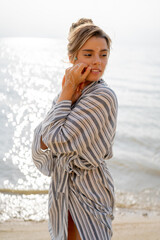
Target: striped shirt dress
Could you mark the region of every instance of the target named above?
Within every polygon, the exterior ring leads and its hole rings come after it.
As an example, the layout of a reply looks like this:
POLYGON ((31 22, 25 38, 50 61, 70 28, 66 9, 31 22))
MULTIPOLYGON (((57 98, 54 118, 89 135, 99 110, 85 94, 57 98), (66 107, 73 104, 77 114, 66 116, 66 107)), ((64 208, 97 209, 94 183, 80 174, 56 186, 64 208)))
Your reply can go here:
POLYGON ((114 205, 115 201, 113 180, 107 166, 107 160, 112 157, 112 147, 116 131, 117 113, 118 105, 116 96, 114 92, 106 83, 102 78, 98 81, 92 82, 83 89, 81 95, 78 100, 74 103, 70 100, 66 100, 56 103, 60 93, 55 97, 51 108, 42 122, 38 125, 34 131, 34 136, 32 146, 32 157, 34 163, 41 173, 51 177, 51 181, 49 189, 48 209, 49 219, 48 224, 50 235, 52 240, 68 240, 68 210, 78 230, 82 240, 107 240, 111 239, 112 233, 112 221, 114 217, 114 205), (43 141, 48 148, 47 150, 42 150, 40 146, 40 141, 41 135, 43 141))

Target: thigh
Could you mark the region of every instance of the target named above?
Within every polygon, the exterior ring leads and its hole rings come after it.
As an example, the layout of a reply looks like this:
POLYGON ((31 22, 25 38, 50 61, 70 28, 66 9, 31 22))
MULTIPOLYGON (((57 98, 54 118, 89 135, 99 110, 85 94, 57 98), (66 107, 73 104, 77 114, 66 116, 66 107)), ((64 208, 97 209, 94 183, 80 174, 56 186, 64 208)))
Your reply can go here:
POLYGON ((69 211, 68 212, 68 240, 81 240, 78 230, 73 220, 69 211))

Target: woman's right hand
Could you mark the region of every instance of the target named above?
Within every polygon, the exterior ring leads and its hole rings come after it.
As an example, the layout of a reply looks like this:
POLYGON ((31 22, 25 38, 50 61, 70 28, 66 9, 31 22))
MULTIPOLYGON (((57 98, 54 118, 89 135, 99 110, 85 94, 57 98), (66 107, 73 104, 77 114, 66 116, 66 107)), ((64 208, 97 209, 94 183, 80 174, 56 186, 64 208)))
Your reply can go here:
POLYGON ((86 78, 90 72, 91 67, 87 67, 87 65, 82 63, 78 65, 77 63, 76 68, 73 67, 66 69, 66 71, 62 81, 62 88, 63 90, 64 86, 68 86, 67 85, 73 89, 73 94, 71 99, 73 104, 79 97, 80 97, 85 86, 85 82, 86 78), (67 78, 67 83, 66 80, 66 76, 67 78))
POLYGON ((74 92, 75 92, 80 84, 85 82, 86 79, 90 72, 91 68, 91 67, 86 64, 82 63, 77 63, 79 64, 76 64, 71 67, 66 69, 64 79, 63 77, 62 88, 66 86, 70 86, 74 92))

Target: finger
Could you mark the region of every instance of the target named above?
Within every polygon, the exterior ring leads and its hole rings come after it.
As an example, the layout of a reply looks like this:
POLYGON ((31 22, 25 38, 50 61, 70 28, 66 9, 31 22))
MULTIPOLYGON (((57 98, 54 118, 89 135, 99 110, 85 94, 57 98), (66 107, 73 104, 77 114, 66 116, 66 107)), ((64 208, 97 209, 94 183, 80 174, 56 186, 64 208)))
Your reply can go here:
POLYGON ((67 75, 72 69, 72 67, 70 67, 65 70, 65 75, 67 75))
POLYGON ((80 83, 79 87, 82 91, 84 87, 84 82, 82 82, 83 83, 80 83))
POLYGON ((73 70, 78 69, 80 65, 80 63, 74 65, 70 68, 73 70))
POLYGON ((79 87, 79 89, 83 90, 85 85, 85 81, 84 81, 80 83, 78 87, 79 87))
POLYGON ((62 81, 62 89, 65 83, 65 74, 62 81))
POLYGON ((86 78, 89 74, 91 70, 91 67, 89 65, 85 70, 83 74, 82 75, 82 79, 86 79, 86 78))
POLYGON ((88 66, 87 64, 83 63, 79 63, 74 66, 75 70, 77 70, 77 71, 80 75, 83 70, 84 69, 88 66))
POLYGON ((73 72, 79 75, 81 75, 83 70, 84 70, 88 65, 84 63, 79 63, 77 64, 76 64, 70 68, 67 69, 68 74, 69 73, 73 72))
POLYGON ((66 75, 69 75, 73 73, 77 72, 78 68, 79 68, 79 64, 77 64, 71 67, 66 69, 66 75))

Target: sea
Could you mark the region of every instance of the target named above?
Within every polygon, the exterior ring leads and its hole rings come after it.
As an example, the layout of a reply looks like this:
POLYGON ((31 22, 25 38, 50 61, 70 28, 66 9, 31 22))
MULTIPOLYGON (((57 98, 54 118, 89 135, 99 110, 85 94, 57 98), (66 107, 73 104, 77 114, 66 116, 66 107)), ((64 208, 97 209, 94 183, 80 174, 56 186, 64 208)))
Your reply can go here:
MULTIPOLYGON (((37 221, 42 221, 48 219, 48 215, 47 211, 48 205, 48 191, 50 178, 41 174, 36 168, 32 160, 31 149, 34 129, 44 117, 50 108, 54 97, 61 91, 61 84, 65 71, 70 65, 67 56, 67 40, 56 38, 0 38, 0 222, 12 219, 17 219, 37 221)), ((116 207, 117 211, 121 209, 152 211, 160 212, 160 45, 146 44, 135 44, 119 43, 113 43, 107 67, 103 77, 105 81, 115 92, 117 96, 119 106, 118 111, 117 130, 113 148, 113 158, 107 161, 108 166, 114 180, 116 199, 116 207)))

